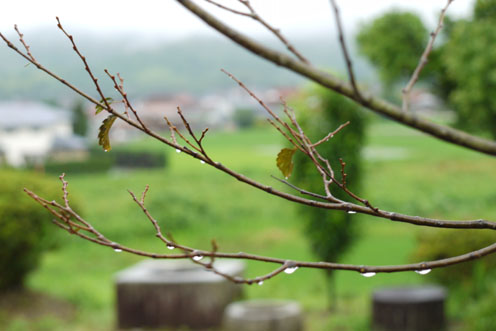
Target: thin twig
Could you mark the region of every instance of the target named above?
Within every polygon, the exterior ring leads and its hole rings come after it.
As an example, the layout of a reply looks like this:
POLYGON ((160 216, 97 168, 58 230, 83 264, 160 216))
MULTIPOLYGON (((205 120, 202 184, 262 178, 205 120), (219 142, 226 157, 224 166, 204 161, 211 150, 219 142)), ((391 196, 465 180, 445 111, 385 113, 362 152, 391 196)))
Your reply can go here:
POLYGON ((352 87, 344 81, 322 70, 317 69, 282 53, 266 46, 248 37, 244 34, 230 27, 190 0, 176 0, 176 1, 220 33, 224 35, 240 46, 260 57, 289 70, 323 86, 335 91, 355 101, 371 111, 386 116, 395 121, 423 132, 442 140, 477 151, 490 155, 496 156, 496 141, 481 138, 453 128, 435 123, 431 121, 403 112, 401 108, 382 99, 366 94, 362 91, 362 99, 358 99, 352 87))
POLYGON ((19 41, 21 42, 24 47, 29 58, 35 62, 37 62, 37 61, 30 51, 30 47, 24 40, 24 36, 19 30, 17 24, 16 25, 15 23, 14 28, 17 33, 19 37, 19 41))
POLYGON ((418 64, 405 88, 402 89, 403 98, 402 103, 402 110, 406 112, 409 108, 409 96, 412 89, 419 77, 420 73, 425 66, 428 62, 428 58, 433 48, 434 43, 437 36, 443 27, 444 18, 447 10, 450 5, 454 0, 448 0, 446 5, 441 11, 437 27, 430 35, 430 39, 420 59, 418 64))
MULTIPOLYGON (((401 222, 424 226, 447 228, 451 228, 496 229, 496 223, 481 219, 477 220, 461 221, 442 220, 394 213, 382 210, 374 210, 350 203, 345 205, 341 204, 320 202, 306 199, 273 189, 272 187, 261 184, 226 167, 219 163, 210 163, 217 169, 235 178, 240 181, 273 195, 278 196, 284 199, 298 203, 328 209, 352 211, 365 214, 373 215, 401 222)), ((5 41, 7 45, 25 59, 34 65, 39 69, 68 87, 92 103, 102 106, 106 111, 118 117, 130 125, 142 131, 141 125, 138 123, 117 112, 112 108, 103 104, 46 68, 42 65, 25 54, 9 41, 5 36, 0 33, 0 37, 5 41)), ((146 134, 158 140, 195 158, 202 160, 201 155, 192 151, 185 147, 178 145, 177 142, 166 139, 150 130, 146 134)))
POLYGON ((253 18, 251 13, 248 13, 236 10, 218 3, 212 0, 205 0, 205 1, 218 7, 222 9, 238 15, 244 16, 248 17, 253 18))
POLYGON ((97 91, 100 96, 106 107, 106 108, 110 108, 108 101, 104 95, 98 83, 98 79, 95 77, 90 68, 87 62, 86 57, 82 55, 77 46, 72 35, 68 34, 64 28, 63 27, 59 18, 60 17, 56 17, 57 22, 58 22, 57 26, 66 36, 70 41, 73 47, 74 52, 77 54, 82 61, 87 72, 91 79, 94 84, 97 91))
MULTIPOLYGON (((55 221, 58 226, 70 233, 78 236, 86 240, 105 246, 110 247, 117 251, 123 251, 142 256, 165 259, 172 259, 191 258, 198 256, 216 258, 243 259, 279 264, 282 265, 267 275, 250 279, 244 279, 225 274, 215 269, 208 263, 200 263, 207 268, 211 269, 216 273, 224 277, 237 283, 245 283, 250 284, 259 282, 274 277, 287 269, 291 268, 288 273, 293 271, 300 267, 336 270, 350 270, 362 273, 385 273, 405 271, 413 271, 431 269, 443 267, 477 259, 489 254, 496 252, 496 243, 481 249, 465 254, 449 258, 438 260, 411 264, 388 266, 371 266, 347 264, 341 264, 329 262, 312 262, 287 260, 244 253, 228 253, 218 252, 214 246, 212 251, 196 250, 189 247, 179 245, 174 242, 175 247, 179 248, 184 252, 179 254, 161 254, 139 250, 124 246, 118 243, 105 238, 93 238, 81 232, 86 231, 93 234, 98 233, 90 224, 90 231, 86 230, 74 231, 69 225, 65 226, 55 221)), ((60 214, 51 209, 55 208, 70 214, 77 219, 83 219, 72 210, 54 202, 49 203, 51 207, 47 206, 47 200, 39 197, 28 190, 24 190, 35 200, 51 211, 53 215, 67 224, 67 220, 60 214)), ((141 202, 132 194, 134 200, 145 213, 152 223, 157 231, 157 235, 161 234, 160 227, 141 202)), ((168 240, 164 237, 164 242, 168 243, 168 240)), ((89 224, 86 220, 85 223, 89 224)))
POLYGON ((352 62, 345 42, 343 28, 341 20, 340 11, 335 0, 330 0, 331 5, 333 8, 336 24, 338 31, 339 40, 341 47, 344 59, 345 59, 349 80, 357 99, 361 101, 362 97, 357 85, 352 62))
POLYGON ((284 36, 279 29, 273 27, 258 14, 252 6, 248 0, 238 0, 241 4, 245 6, 250 12, 248 13, 237 10, 231 8, 218 3, 212 0, 205 0, 205 1, 218 7, 229 12, 242 16, 248 17, 258 22, 276 36, 286 47, 292 54, 302 62, 310 66, 310 62, 289 42, 284 36))
POLYGON ((122 77, 118 74, 117 75, 119 79, 121 84, 118 84, 115 76, 110 74, 110 72, 106 69, 103 71, 107 74, 114 84, 114 87, 119 93, 122 97, 122 100, 125 106, 126 112, 125 112, 127 115, 127 109, 130 109, 133 113, 135 117, 140 124, 143 130, 141 131, 148 131, 149 129, 141 119, 138 113, 134 108, 130 102, 128 98, 127 94, 124 90, 122 85, 123 81, 122 77))
POLYGON ((328 141, 331 138, 338 133, 344 128, 350 124, 350 121, 347 121, 339 126, 337 129, 330 133, 319 141, 311 145, 311 147, 316 147, 321 144, 328 141))

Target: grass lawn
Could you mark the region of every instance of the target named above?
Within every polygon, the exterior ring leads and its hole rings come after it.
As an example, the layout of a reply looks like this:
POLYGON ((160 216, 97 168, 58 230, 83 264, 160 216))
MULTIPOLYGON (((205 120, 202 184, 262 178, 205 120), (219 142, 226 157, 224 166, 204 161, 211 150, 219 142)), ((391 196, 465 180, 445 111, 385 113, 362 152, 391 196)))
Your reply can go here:
MULTIPOLYGON (((153 228, 130 198, 127 188, 138 194, 149 183, 148 206, 150 211, 179 242, 199 248, 209 248, 210 239, 215 238, 222 251, 242 251, 291 259, 315 260, 294 205, 242 184, 181 153, 166 149, 169 165, 166 169, 127 172, 119 171, 98 175, 67 175, 71 194, 83 202, 83 215, 110 239, 137 248, 162 252, 166 250, 154 236, 153 228)), ((389 122, 377 121, 370 127, 369 140, 365 152, 367 173, 363 195, 378 207, 398 212, 449 219, 493 218, 496 213, 495 160, 439 141, 389 122)), ((43 314, 34 318, 8 314, 0 309, 0 330, 110 330, 115 324, 113 274, 141 259, 68 236, 62 237, 60 248, 45 254, 40 268, 29 277, 28 286, 34 291, 46 294, 72 308, 70 314, 43 314)), ((369 328, 370 295, 375 288, 395 284, 411 284, 429 281, 429 277, 410 272, 364 278, 356 272, 335 272, 338 303, 336 311, 328 312, 325 280, 321 271, 301 269, 290 275, 283 274, 259 286, 245 286, 247 298, 277 298, 298 300, 304 308, 308 330, 365 330, 369 328)), ((284 190, 270 175, 279 175, 274 161, 283 139, 270 129, 261 128, 238 132, 213 132, 206 137, 206 147, 213 159, 262 182, 284 190)), ((362 264, 388 264, 412 262, 410 256, 416 245, 417 227, 356 214, 361 229, 360 238, 340 262, 362 264)), ((270 271, 273 266, 254 262, 247 262, 247 276, 255 276, 270 271)), ((148 148, 163 148, 154 142, 146 141, 134 145, 146 144, 148 148)))

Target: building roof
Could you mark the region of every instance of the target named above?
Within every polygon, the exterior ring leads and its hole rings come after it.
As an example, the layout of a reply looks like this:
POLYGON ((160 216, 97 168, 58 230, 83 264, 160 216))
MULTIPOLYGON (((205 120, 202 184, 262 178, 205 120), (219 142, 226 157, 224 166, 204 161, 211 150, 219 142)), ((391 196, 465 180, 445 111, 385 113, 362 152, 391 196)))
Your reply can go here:
POLYGON ((88 146, 88 144, 85 138, 83 137, 72 135, 73 136, 59 137, 55 137, 55 138, 52 145, 52 151, 63 151, 72 150, 70 151, 79 150, 87 150, 88 146))
POLYGON ((70 113, 64 110, 46 105, 41 103, 25 101, 7 101, 5 102, 0 102, 0 129, 14 129, 22 127, 39 128, 51 126, 57 123, 66 123, 70 121, 70 113))

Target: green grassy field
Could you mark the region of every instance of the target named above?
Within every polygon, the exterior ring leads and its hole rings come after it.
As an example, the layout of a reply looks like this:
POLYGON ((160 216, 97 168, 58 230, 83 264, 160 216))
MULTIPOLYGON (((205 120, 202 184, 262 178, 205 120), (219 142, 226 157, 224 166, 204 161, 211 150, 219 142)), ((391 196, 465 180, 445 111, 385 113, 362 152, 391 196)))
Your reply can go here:
MULTIPOLYGON (((302 224, 293 204, 247 186, 181 153, 166 149, 169 165, 166 169, 128 172, 119 171, 98 175, 67 175, 71 194, 83 202, 85 218, 111 239, 132 247, 160 252, 166 251, 156 238, 152 227, 132 201, 126 189, 139 193, 149 183, 148 206, 151 212, 180 243, 208 249, 212 238, 216 239, 222 251, 242 251, 291 259, 316 260, 302 231, 302 224)), ((458 219, 484 218, 493 219, 496 213, 495 160, 439 141, 389 122, 378 121, 371 126, 366 151, 366 175, 364 196, 378 207, 407 214, 458 219)), ((115 326, 113 276, 118 271, 137 262, 140 258, 86 242, 68 235, 61 238, 61 247, 46 254, 39 269, 29 277, 28 286, 34 291, 50 295, 58 300, 58 310, 26 317, 0 312, 0 329, 11 330, 108 330, 115 326)), ((410 272, 364 278, 356 272, 336 272, 338 303, 336 311, 328 312, 325 280, 321 271, 301 269, 290 275, 283 274, 259 286, 245 286, 247 298, 276 298, 298 300, 305 309, 307 330, 365 330, 369 328, 370 295, 373 290, 382 286, 430 282, 429 277, 410 272)), ((281 189, 286 189, 269 176, 278 174, 275 158, 283 140, 270 129, 260 128, 246 131, 211 133, 206 139, 206 146, 212 158, 255 179, 281 189)), ((362 232, 355 246, 340 260, 344 263, 371 264, 409 263, 416 244, 417 227, 356 214, 362 232)), ((247 262, 247 276, 254 276, 271 270, 271 265, 247 262)), ((145 141, 134 145, 146 144, 148 148, 163 148, 156 143, 145 141)))

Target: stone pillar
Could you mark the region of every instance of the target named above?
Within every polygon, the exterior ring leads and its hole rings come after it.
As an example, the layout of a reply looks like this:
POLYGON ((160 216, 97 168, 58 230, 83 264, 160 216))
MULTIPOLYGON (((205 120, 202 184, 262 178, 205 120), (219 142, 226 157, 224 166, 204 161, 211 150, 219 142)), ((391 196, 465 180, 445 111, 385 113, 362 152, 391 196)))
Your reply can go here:
POLYGON ((373 295, 373 326, 374 330, 429 331, 427 330, 437 331, 445 329, 445 322, 444 303, 446 295, 443 288, 435 286, 417 286, 415 287, 410 287, 388 288, 376 290, 373 295))
POLYGON ((298 303, 293 301, 265 300, 252 300, 233 303, 227 307, 224 315, 223 330, 228 331, 303 331, 303 321, 301 309, 298 303))
MULTIPOLYGON (((183 326, 198 329, 213 327, 221 324, 224 309, 231 302, 239 297, 241 293, 241 286, 233 283, 187 260, 147 260, 116 274, 118 328, 133 328, 138 327, 153 328, 164 327, 177 328, 183 326)), ((217 260, 214 265, 219 270, 234 276, 241 276, 244 270, 244 265, 241 261, 217 260)))

